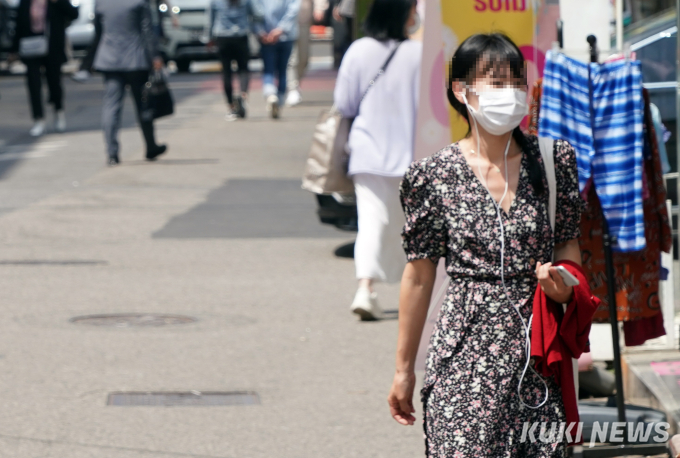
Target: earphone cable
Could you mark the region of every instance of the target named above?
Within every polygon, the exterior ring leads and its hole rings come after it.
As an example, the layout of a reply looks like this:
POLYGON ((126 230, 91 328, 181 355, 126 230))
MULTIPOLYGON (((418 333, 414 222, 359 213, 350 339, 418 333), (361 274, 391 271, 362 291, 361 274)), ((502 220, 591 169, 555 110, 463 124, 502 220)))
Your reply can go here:
MULTIPOLYGON (((501 246, 500 255, 501 267, 500 271, 501 281, 506 300, 510 303, 511 307, 516 311, 525 332, 525 354, 526 360, 519 383, 517 388, 518 398, 521 404, 529 409, 536 410, 545 405, 549 398, 549 389, 546 382, 530 364, 531 350, 530 328, 533 318, 531 314, 527 325, 525 322, 518 307, 511 303, 510 296, 507 289, 504 276, 504 265, 505 237, 501 211, 501 205, 507 195, 509 187, 509 178, 507 162, 507 157, 512 139, 511 135, 505 150, 504 156, 505 178, 505 188, 499 204, 495 201, 481 172, 481 166, 478 159, 478 169, 481 181, 488 193, 496 209, 498 218, 501 236, 501 246), (540 379, 545 388, 545 397, 543 401, 536 406, 532 406, 524 402, 521 393, 521 389, 526 374, 529 369, 540 379)), ((481 158, 481 146, 479 130, 479 126, 473 114, 469 113, 475 125, 477 143, 476 148, 476 154, 481 158)))

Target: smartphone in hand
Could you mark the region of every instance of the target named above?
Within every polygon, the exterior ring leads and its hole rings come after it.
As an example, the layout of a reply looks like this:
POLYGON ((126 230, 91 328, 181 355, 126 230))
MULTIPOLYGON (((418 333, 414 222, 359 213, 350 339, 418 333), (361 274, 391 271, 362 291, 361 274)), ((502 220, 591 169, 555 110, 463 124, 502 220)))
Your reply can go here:
POLYGON ((579 280, 566 269, 562 266, 556 266, 557 271, 562 278, 566 286, 572 287, 580 284, 579 280))

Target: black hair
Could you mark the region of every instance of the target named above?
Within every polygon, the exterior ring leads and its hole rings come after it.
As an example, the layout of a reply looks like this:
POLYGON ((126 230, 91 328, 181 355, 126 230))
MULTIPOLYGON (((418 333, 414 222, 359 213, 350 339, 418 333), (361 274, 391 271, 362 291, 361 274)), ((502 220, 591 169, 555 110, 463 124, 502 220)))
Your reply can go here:
MULTIPOLYGON (((508 37, 500 32, 491 34, 476 34, 463 41, 454 54, 450 63, 447 96, 451 105, 468 123, 469 127, 468 136, 471 132, 471 126, 467 107, 455 97, 452 87, 454 82, 463 82, 470 85, 478 77, 484 76, 493 70, 498 71, 503 64, 508 66, 512 77, 526 82, 525 60, 519 47, 508 37)), ((512 134, 522 151, 527 156, 528 172, 533 187, 537 194, 541 195, 545 190, 543 178, 544 173, 536 156, 531 150, 528 139, 518 126, 512 134)))
POLYGON ((406 30, 406 25, 411 11, 417 0, 374 0, 372 4, 364 25, 364 30, 366 35, 380 41, 391 39, 402 41, 407 39, 406 30))

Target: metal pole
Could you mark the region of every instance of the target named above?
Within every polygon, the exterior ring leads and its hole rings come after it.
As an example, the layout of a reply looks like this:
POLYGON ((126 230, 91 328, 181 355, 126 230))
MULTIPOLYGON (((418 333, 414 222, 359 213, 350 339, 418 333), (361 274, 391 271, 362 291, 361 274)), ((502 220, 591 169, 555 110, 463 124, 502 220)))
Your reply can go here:
POLYGON ((603 218, 603 240, 605 259, 606 276, 607 276, 609 312, 612 335, 614 358, 614 364, 616 384, 616 401, 618 413, 618 421, 626 424, 624 431, 624 443, 627 443, 627 424, 621 358, 617 310, 616 295, 616 283, 615 270, 613 262, 613 255, 612 244, 616 243, 610 235, 608 224, 605 218, 603 218))
MULTIPOLYGON (((615 238, 610 235, 608 220, 603 215, 602 222, 603 240, 605 260, 605 269, 607 280, 608 301, 610 321, 612 333, 616 387, 616 401, 618 413, 618 421, 624 423, 624 443, 628 442, 626 411, 623 384, 623 375, 621 362, 621 358, 616 297, 616 284, 615 269, 613 261, 613 245, 617 243, 615 238)), ((593 35, 588 35, 587 40, 590 46, 590 62, 597 64, 599 52, 597 42, 597 37, 593 35)), ((591 71, 591 65, 588 68, 588 79, 589 99, 591 122, 595 119, 593 104, 593 93, 591 71)))

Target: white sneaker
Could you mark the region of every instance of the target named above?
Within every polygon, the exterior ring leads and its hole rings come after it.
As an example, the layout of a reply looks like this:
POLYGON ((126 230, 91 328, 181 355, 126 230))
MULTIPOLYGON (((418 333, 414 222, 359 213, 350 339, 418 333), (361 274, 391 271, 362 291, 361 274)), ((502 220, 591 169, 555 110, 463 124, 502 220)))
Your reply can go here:
POLYGON ((225 117, 225 120, 229 122, 237 121, 239 118, 237 114, 233 112, 229 112, 225 117))
POLYGON ((55 112, 55 130, 60 133, 62 133, 66 131, 66 127, 67 127, 66 121, 65 114, 63 110, 62 110, 55 112))
POLYGON ((290 91, 289 92, 286 98, 285 105, 285 106, 290 107, 296 106, 300 103, 302 99, 300 91, 296 89, 290 91))
POLYGON ((279 99, 277 95, 271 95, 267 97, 267 110, 270 115, 272 119, 278 119, 280 113, 279 99))
POLYGON ((351 306, 351 311, 359 316, 362 321, 370 321, 382 319, 382 311, 378 305, 377 297, 377 293, 371 291, 367 288, 359 288, 356 293, 354 300, 351 306))
POLYGON ((71 75, 71 79, 77 82, 81 83, 85 83, 90 77, 91 76, 89 72, 85 70, 79 70, 71 75))
POLYGON ((45 123, 43 120, 39 120, 34 122, 34 124, 29 133, 32 137, 39 137, 43 135, 45 131, 45 123))

